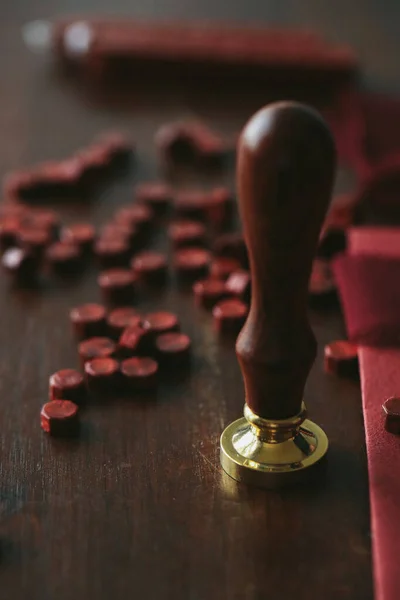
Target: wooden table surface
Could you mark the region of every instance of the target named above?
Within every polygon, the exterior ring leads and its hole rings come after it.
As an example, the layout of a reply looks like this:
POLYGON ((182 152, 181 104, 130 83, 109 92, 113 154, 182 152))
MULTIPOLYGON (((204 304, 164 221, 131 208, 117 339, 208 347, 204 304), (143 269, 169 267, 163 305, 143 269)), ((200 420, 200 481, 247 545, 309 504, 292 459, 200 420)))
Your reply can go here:
MULTIPOLYGON (((18 600, 116 600, 135 597, 150 600, 236 600, 335 599, 367 600, 373 597, 372 582, 367 471, 359 385, 323 374, 321 352, 325 343, 344 334, 340 310, 310 311, 320 350, 308 383, 306 399, 311 416, 327 431, 331 445, 325 478, 313 486, 280 492, 265 492, 238 484, 220 471, 218 438, 225 425, 241 414, 244 399, 241 377, 231 340, 218 341, 209 315, 193 307, 192 295, 179 291, 173 283, 158 295, 143 295, 138 305, 144 309, 161 306, 179 313, 183 329, 193 338, 194 354, 191 376, 178 382, 163 383, 157 401, 112 401, 108 406, 92 405, 83 413, 84 433, 76 443, 49 439, 39 428, 39 410, 47 395, 48 376, 56 369, 78 365, 67 315, 70 306, 99 298, 94 268, 80 283, 62 286, 50 284, 40 291, 12 291, 2 276, 0 284, 0 396, 1 455, 0 500, 0 598, 18 600)), ((88 218, 98 225, 132 197, 133 183, 158 176, 152 137, 160 123, 191 114, 205 119, 228 135, 237 132, 250 114, 268 100, 266 92, 240 88, 228 95, 223 90, 137 82, 128 100, 110 96, 107 102, 95 102, 51 71, 45 59, 26 52, 19 37, 19 26, 28 19, 81 10, 106 12, 108 2, 89 0, 15 1, 0 9, 0 68, 2 87, 0 95, 0 173, 44 159, 63 156, 89 142, 102 129, 121 128, 134 136, 140 153, 131 176, 114 180, 92 203, 76 202, 60 209, 66 221, 88 218)), ((366 86, 396 90, 400 5, 394 0, 383 5, 376 0, 324 3, 316 0, 258 1, 187 0, 137 4, 124 0, 113 1, 113 12, 149 17, 222 18, 317 27, 334 39, 351 42, 363 60, 366 86)), ((154 248, 167 246, 162 228, 153 243, 154 248)), ((233 171, 206 181, 233 182, 233 171)), ((350 185, 347 177, 339 186, 350 185)))

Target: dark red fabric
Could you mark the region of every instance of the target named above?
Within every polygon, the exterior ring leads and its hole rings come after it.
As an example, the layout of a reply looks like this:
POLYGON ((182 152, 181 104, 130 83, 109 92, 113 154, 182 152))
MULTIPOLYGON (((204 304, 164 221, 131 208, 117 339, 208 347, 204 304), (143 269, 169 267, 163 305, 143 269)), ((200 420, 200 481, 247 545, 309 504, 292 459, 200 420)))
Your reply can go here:
POLYGON ((359 94, 361 112, 363 116, 365 131, 364 147, 365 153, 370 163, 375 165, 386 159, 389 155, 400 152, 400 97, 392 97, 381 94, 374 94, 365 92, 359 94))
MULTIPOLYGON (((400 576, 398 565, 400 553, 400 476, 400 437, 385 431, 381 404, 389 397, 400 394, 400 229, 392 228, 352 228, 348 232, 348 254, 338 257, 332 264, 337 283, 349 339, 359 344, 360 370, 368 461, 375 596, 377 600, 399 600, 400 576)), ((393 223, 393 208, 400 204, 400 169, 396 169, 400 153, 400 99, 355 92, 342 99, 341 110, 343 119, 330 120, 336 141, 340 158, 355 170, 359 181, 359 189, 354 192, 354 201, 371 206, 379 216, 387 216, 386 222, 393 223)))
POLYGON ((369 481, 371 512, 372 545, 374 569, 374 583, 376 600, 398 600, 400 583, 399 559, 400 553, 400 479, 399 475, 400 455, 400 437, 385 431, 382 410, 382 403, 391 396, 400 395, 400 349, 382 349, 367 347, 360 347, 359 354, 364 418, 368 459, 369 481))
POLYGON ((378 165, 394 154, 400 154, 400 97, 395 98, 380 94, 374 94, 353 89, 349 89, 341 93, 336 99, 332 108, 324 113, 334 135, 340 161, 353 168, 358 177, 362 181, 370 175, 378 165))
POLYGON ((337 258, 333 263, 333 272, 336 280, 343 309, 347 332, 349 340, 357 343, 384 347, 400 345, 400 260, 370 256, 354 256, 345 254, 337 258))
POLYGON ((396 436, 385 431, 382 404, 388 397, 400 395, 400 228, 368 227, 355 227, 348 230, 348 254, 338 258, 333 266, 337 281, 349 337, 366 345, 359 345, 360 374, 368 461, 375 596, 377 600, 398 600, 400 583, 398 560, 400 553, 400 479, 398 475, 400 463, 400 436, 396 436), (396 348, 381 348, 382 345, 398 346, 396 348))
POLYGON ((347 229, 347 250, 348 254, 356 256, 373 256, 391 258, 400 258, 400 228, 394 227, 386 227, 360 226, 347 229))
POLYGON ((352 194, 352 203, 360 208, 364 214, 374 223, 399 224, 400 214, 400 151, 385 158, 372 168, 368 174, 359 183, 357 188, 352 194))
POLYGON ((365 140, 366 136, 365 123, 365 118, 362 110, 360 94, 357 90, 352 89, 343 91, 335 100, 335 102, 331 109, 324 112, 324 115, 330 127, 334 137, 340 164, 341 163, 353 168, 359 180, 364 179, 368 174, 370 170, 370 164, 365 152, 365 140))

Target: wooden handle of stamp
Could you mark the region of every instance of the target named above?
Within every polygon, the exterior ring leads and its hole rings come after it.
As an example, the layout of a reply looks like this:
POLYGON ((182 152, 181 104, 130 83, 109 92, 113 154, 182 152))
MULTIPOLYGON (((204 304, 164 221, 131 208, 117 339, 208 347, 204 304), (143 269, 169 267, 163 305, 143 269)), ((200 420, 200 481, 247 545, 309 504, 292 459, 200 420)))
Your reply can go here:
POLYGON ((282 419, 295 416, 300 410, 306 380, 316 355, 316 341, 308 321, 307 308, 308 283, 320 231, 330 200, 335 170, 336 155, 333 141, 328 127, 318 113, 311 108, 292 102, 281 102, 265 107, 253 116, 244 128, 239 141, 237 176, 240 211, 249 255, 252 278, 252 300, 249 315, 237 341, 236 349, 245 384, 246 402, 254 413, 268 419, 282 419))

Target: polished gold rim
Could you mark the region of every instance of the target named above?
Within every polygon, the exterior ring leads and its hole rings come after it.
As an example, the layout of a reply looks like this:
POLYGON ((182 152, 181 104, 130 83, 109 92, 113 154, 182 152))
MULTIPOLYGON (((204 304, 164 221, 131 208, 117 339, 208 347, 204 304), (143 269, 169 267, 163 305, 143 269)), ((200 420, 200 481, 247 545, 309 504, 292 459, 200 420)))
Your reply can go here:
MULTIPOLYGON (((260 431, 254 427, 254 419, 249 420, 245 418, 239 419, 228 426, 221 435, 220 443, 221 449, 221 464, 224 470, 234 479, 260 487, 273 488, 289 485, 303 479, 324 457, 328 449, 328 438, 321 428, 310 420, 301 420, 297 414, 292 421, 288 419, 282 422, 284 431, 290 429, 296 420, 296 430, 292 429, 293 435, 288 439, 277 440, 276 429, 279 425, 279 421, 274 421, 274 433, 272 441, 268 440, 268 433, 260 431)), ((305 414, 305 407, 302 407, 301 415, 305 414)), ((264 420, 264 425, 270 421, 264 420)), ((244 410, 247 417, 248 411, 244 410)))

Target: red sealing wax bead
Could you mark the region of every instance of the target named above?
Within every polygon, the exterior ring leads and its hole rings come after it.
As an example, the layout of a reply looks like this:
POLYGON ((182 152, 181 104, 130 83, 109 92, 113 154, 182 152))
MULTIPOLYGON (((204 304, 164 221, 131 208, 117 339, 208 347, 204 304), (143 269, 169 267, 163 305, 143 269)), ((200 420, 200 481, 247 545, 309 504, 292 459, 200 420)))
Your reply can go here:
POLYGON ((174 205, 176 213, 181 217, 208 222, 218 227, 226 222, 232 211, 232 195, 230 191, 222 187, 218 187, 208 191, 200 190, 187 190, 177 194, 174 205))
POLYGON ((308 288, 309 298, 312 303, 317 304, 323 304, 332 300, 336 295, 336 288, 329 262, 321 259, 315 259, 313 263, 311 275, 308 288))
POLYGON ((168 268, 167 259, 165 255, 161 253, 152 251, 144 251, 133 258, 131 262, 131 267, 138 277, 139 281, 151 284, 153 284, 165 282, 167 276, 168 268))
POLYGON ((148 228, 152 222, 154 217, 154 214, 152 210, 148 205, 141 203, 137 203, 122 208, 116 213, 115 218, 115 222, 119 223, 123 223, 136 226, 139 231, 141 231, 148 228))
POLYGON ((219 236, 215 242, 213 250, 215 255, 220 256, 225 256, 237 259, 245 269, 248 265, 248 259, 247 250, 243 235, 242 233, 229 233, 219 236))
POLYGON ((131 357, 121 362, 121 369, 123 389, 131 392, 152 390, 157 386, 158 380, 158 363, 153 359, 149 357, 131 357))
POLYGON ((213 278, 225 280, 235 271, 240 270, 240 263, 237 259, 228 257, 217 257, 212 260, 210 267, 210 276, 213 278))
POLYGON ((83 367, 86 362, 95 358, 108 358, 114 356, 117 348, 115 342, 109 338, 105 337, 92 337, 81 342, 78 346, 78 351, 83 367))
POLYGON ((16 216, 8 215, 10 216, 5 216, 0 219, 0 249, 3 250, 13 247, 17 244, 18 235, 20 231, 21 227, 21 222, 20 217, 16 216))
POLYGON ((38 258, 42 257, 46 248, 50 245, 52 240, 50 232, 43 229, 36 229, 29 227, 24 227, 20 229, 18 236, 18 245, 23 248, 31 252, 34 256, 38 258))
POLYGON ((199 279, 204 277, 208 274, 211 257, 210 251, 200 248, 184 248, 177 251, 174 257, 174 265, 178 275, 183 278, 194 279, 199 279))
POLYGON ((207 309, 212 309, 216 303, 225 298, 229 295, 224 281, 216 279, 204 279, 206 280, 197 281, 193 286, 193 290, 197 304, 207 309))
POLYGON ((358 367, 358 346, 345 340, 338 340, 326 345, 324 349, 324 368, 327 373, 339 375, 339 376, 350 377, 358 376, 359 372, 358 367))
POLYGON ((173 247, 177 248, 195 246, 201 246, 205 245, 207 236, 206 228, 202 222, 186 220, 178 221, 171 224, 168 231, 168 234, 173 247))
POLYGON ((211 190, 209 201, 208 214, 208 221, 215 226, 219 227, 228 222, 232 215, 233 209, 233 199, 231 191, 224 187, 218 187, 211 190))
POLYGON ((146 182, 137 186, 135 192, 135 197, 137 202, 147 204, 156 212, 164 212, 172 202, 173 198, 173 194, 169 185, 161 182, 146 182))
POLYGON ((40 187, 45 186, 52 190, 55 188, 60 192, 62 187, 66 190, 77 185, 82 175, 82 166, 79 160, 75 158, 71 158, 61 161, 48 161, 39 165, 36 171, 36 174, 40 187))
POLYGON ((99 357, 86 362, 84 368, 86 384, 90 392, 102 395, 114 393, 117 394, 120 386, 120 372, 119 363, 114 359, 110 357, 99 357))
POLYGON ((105 269, 109 269, 128 266, 131 254, 131 250, 129 242, 125 239, 120 237, 108 238, 102 238, 98 239, 94 247, 94 252, 98 260, 101 267, 105 269))
POLYGON ((216 137, 215 138, 207 137, 202 136, 202 137, 197 139, 197 146, 198 152, 201 158, 206 164, 210 164, 219 163, 224 156, 227 150, 225 143, 220 138, 216 137))
POLYGON ((118 343, 118 348, 120 356, 126 358, 146 353, 151 345, 149 333, 140 325, 135 325, 129 327, 123 331, 118 343))
POLYGON ((110 165, 110 156, 106 147, 99 145, 92 145, 84 149, 77 153, 76 157, 80 164, 82 171, 84 183, 88 184, 95 183, 96 179, 97 178, 106 172, 110 165))
POLYGON ((197 147, 192 133, 187 123, 182 123, 176 122, 163 125, 157 132, 155 138, 155 143, 162 161, 168 164, 193 162, 197 157, 197 147))
POLYGON ((224 155, 226 151, 226 147, 221 137, 200 121, 192 121, 187 125, 195 145, 197 153, 200 159, 206 163, 210 163, 212 164, 219 161, 224 155))
POLYGON ((245 270, 241 269, 231 273, 228 278, 226 282, 226 288, 227 292, 242 299, 244 302, 249 303, 251 296, 251 277, 249 272, 245 270))
POLYGON ((60 242, 56 242, 49 246, 46 250, 45 254, 46 262, 51 272, 56 275, 64 276, 76 274, 78 272, 82 270, 82 259, 80 249, 77 245, 60 242))
POLYGON ((104 335, 106 330, 106 310, 103 305, 92 303, 88 303, 71 309, 70 314, 70 318, 75 334, 78 339, 85 339, 104 335))
POLYGON ((112 221, 101 227, 99 234, 100 239, 112 239, 116 238, 129 239, 131 235, 132 231, 134 231, 134 227, 126 223, 117 223, 112 221))
POLYGON ((217 138, 214 139, 208 138, 197 139, 197 149, 201 160, 206 164, 214 165, 215 164, 219 164, 224 157, 227 152, 227 149, 225 144, 222 140, 217 138))
POLYGON ((240 300, 235 298, 236 299, 231 299, 223 300, 214 306, 213 315, 215 325, 218 331, 222 333, 239 333, 245 322, 248 312, 248 306, 240 300))
POLYGON ((207 222, 209 220, 210 208, 210 203, 212 200, 211 192, 202 190, 194 190, 187 190, 177 193, 174 204, 176 214, 180 217, 187 218, 193 220, 198 220, 207 222))
POLYGON ((84 380, 81 374, 77 371, 73 369, 64 369, 56 372, 49 377, 49 394, 50 400, 69 400, 78 405, 82 403, 85 397, 85 391, 84 380))
POLYGON ((390 433, 400 435, 400 397, 391 397, 384 402, 382 406, 385 419, 385 429, 390 433))
POLYGON ((93 247, 94 241, 96 236, 96 232, 94 226, 88 223, 75 223, 75 224, 64 227, 61 232, 61 241, 78 245, 84 252, 90 251, 93 247))
POLYGON ((103 170, 108 168, 110 164, 110 156, 107 148, 104 144, 94 143, 80 151, 77 155, 83 166, 84 170, 88 169, 92 170, 103 170))
POLYGON ((107 323, 109 335, 114 339, 119 339, 125 329, 129 327, 141 326, 141 317, 135 309, 131 307, 120 307, 122 308, 117 308, 110 312, 107 318, 107 323))
POLYGON ((79 424, 78 407, 75 403, 68 400, 54 400, 45 404, 42 408, 40 417, 42 429, 47 433, 56 437, 73 437, 77 435, 79 431, 79 424))
POLYGON ((83 175, 83 166, 80 160, 75 157, 71 157, 58 163, 58 171, 57 182, 62 183, 67 187, 77 187, 81 182, 83 175))
POLYGON ((165 311, 159 311, 146 314, 143 318, 142 322, 142 326, 144 330, 151 334, 153 340, 157 335, 169 332, 175 331, 179 331, 180 325, 178 317, 173 313, 165 311))
POLYGON ((5 272, 13 276, 19 283, 30 282, 34 281, 38 274, 38 262, 36 257, 27 250, 19 248, 9 248, 4 254, 2 258, 2 266, 5 272))
POLYGON ((189 337, 185 334, 177 332, 170 332, 158 336, 156 340, 156 346, 157 354, 161 363, 165 366, 170 366, 183 367, 190 357, 191 342, 189 337))
POLYGON ((22 219, 28 215, 31 209, 26 206, 26 205, 19 202, 13 199, 3 202, 0 206, 0 224, 2 219, 8 217, 12 217, 19 218, 22 223, 22 219))
POLYGON ((130 156, 134 149, 134 146, 132 142, 128 140, 126 136, 119 132, 112 131, 110 132, 106 132, 102 134, 96 139, 96 143, 98 144, 106 150, 111 160, 116 160, 124 158, 130 156))
POLYGON ((60 218, 58 214, 54 210, 48 209, 33 209, 25 216, 24 223, 26 225, 31 229, 39 229, 47 231, 52 238, 56 238, 58 234, 60 226, 60 218))
POLYGON ((110 239, 120 239, 126 241, 129 245, 131 252, 138 248, 138 233, 135 225, 120 222, 118 223, 114 222, 110 222, 101 228, 100 233, 100 238, 105 240, 110 239))
POLYGON ((32 174, 34 178, 35 186, 42 194, 43 192, 43 188, 47 185, 53 184, 57 179, 58 171, 58 160, 47 160, 42 162, 35 165, 32 169, 32 174))
POLYGON ((4 197, 14 199, 27 198, 31 196, 35 190, 37 183, 36 174, 32 171, 27 170, 23 171, 19 171, 7 174, 3 184, 4 197))
POLYGON ((135 290, 136 276, 130 269, 110 269, 100 274, 97 281, 103 295, 105 302, 116 305, 129 303, 134 298, 135 290))

